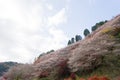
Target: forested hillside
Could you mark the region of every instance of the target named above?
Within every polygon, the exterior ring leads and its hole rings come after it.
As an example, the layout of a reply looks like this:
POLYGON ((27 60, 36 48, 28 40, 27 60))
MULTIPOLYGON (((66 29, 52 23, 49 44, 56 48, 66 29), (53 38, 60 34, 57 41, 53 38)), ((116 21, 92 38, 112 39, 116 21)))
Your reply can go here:
POLYGON ((17 62, 1 62, 0 65, 0 75, 1 77, 4 72, 8 71, 9 68, 18 64, 17 62))

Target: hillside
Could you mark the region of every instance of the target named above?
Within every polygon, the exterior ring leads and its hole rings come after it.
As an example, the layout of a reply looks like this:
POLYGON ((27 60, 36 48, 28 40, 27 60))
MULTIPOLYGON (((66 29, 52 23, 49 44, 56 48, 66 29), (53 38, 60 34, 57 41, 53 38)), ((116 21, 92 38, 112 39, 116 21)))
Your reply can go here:
POLYGON ((106 76, 112 80, 117 80, 116 78, 120 76, 120 14, 113 19, 109 21, 100 27, 95 31, 93 32, 84 39, 80 41, 70 45, 62 49, 50 53, 43 56, 42 56, 35 61, 34 64, 30 65, 29 66, 29 67, 25 69, 25 66, 23 67, 17 68, 9 70, 9 72, 4 75, 9 79, 7 80, 14 80, 12 79, 19 80, 17 79, 24 80, 63 80, 63 78, 67 77, 74 73, 74 75, 78 75, 77 76, 86 78, 92 76, 96 75, 101 76, 106 76), (19 74, 11 73, 12 71, 13 70, 17 72, 21 71, 21 73, 19 74), (26 70, 27 74, 25 74, 25 70, 26 70), (14 74, 14 76, 10 76, 14 74))
POLYGON ((0 75, 1 77, 3 73, 8 71, 9 68, 18 64, 15 62, 1 62, 0 65, 0 75))

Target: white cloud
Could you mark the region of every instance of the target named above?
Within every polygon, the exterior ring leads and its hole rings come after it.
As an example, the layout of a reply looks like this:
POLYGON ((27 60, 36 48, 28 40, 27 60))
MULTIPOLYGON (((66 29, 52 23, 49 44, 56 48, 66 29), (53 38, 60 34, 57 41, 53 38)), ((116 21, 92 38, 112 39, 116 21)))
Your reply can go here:
POLYGON ((51 26, 57 26, 62 23, 65 23, 67 21, 66 10, 64 7, 63 9, 62 9, 56 14, 54 16, 48 17, 48 25, 51 26))
POLYGON ((47 4, 49 3, 45 3, 39 0, 0 0, 0 61, 7 61, 11 60, 12 61, 16 61, 25 63, 26 62, 33 61, 35 57, 39 55, 41 52, 45 51, 45 52, 51 49, 58 49, 65 46, 65 42, 67 39, 67 37, 62 30, 59 29, 55 26, 59 26, 59 25, 64 23, 67 21, 66 12, 65 8, 61 9, 60 11, 55 14, 56 13, 51 12, 51 10, 54 10, 53 5, 49 5, 47 4), (45 6, 48 5, 48 10, 51 14, 54 14, 54 16, 48 18, 45 13, 46 13, 45 6), (49 23, 49 25, 46 24, 49 23))
POLYGON ((48 9, 48 10, 52 11, 53 9, 53 5, 49 4, 46 4, 46 6, 48 9))

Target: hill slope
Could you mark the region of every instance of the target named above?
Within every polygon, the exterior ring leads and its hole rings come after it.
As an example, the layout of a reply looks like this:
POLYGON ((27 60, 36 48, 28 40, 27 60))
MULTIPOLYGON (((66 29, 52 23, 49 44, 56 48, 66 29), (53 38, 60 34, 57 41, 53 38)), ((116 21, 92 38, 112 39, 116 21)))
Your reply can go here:
MULTIPOLYGON (((38 80, 42 80, 43 77, 47 77, 43 80, 64 80, 61 78, 63 78, 70 75, 72 73, 74 73, 80 76, 87 77, 87 76, 96 75, 105 75, 113 79, 116 77, 120 76, 120 14, 113 19, 109 21, 93 32, 89 35, 83 40, 70 45, 65 48, 61 49, 46 55, 42 56, 35 61, 34 64, 32 64, 33 71, 25 76, 33 77, 28 80, 34 80, 32 79, 38 77, 38 80)), ((28 78, 26 79, 22 77, 18 77, 21 78, 23 80, 27 80, 28 78)), ((9 77, 11 76, 6 76, 9 77)), ((13 79, 8 79, 11 80, 13 79)))
MULTIPOLYGON (((85 71, 89 71, 94 69, 102 65, 107 64, 109 64, 105 66, 107 67, 108 65, 110 66, 115 65, 110 61, 113 61, 117 63, 118 61, 118 68, 120 65, 118 60, 120 60, 120 15, 109 21, 94 32, 89 35, 83 40, 71 45, 67 47, 52 53, 41 57, 35 62, 35 64, 38 68, 39 75, 41 71, 42 73, 47 70, 52 70, 58 66, 62 61, 66 61, 67 59, 68 67, 70 68, 71 72, 80 72, 80 73, 85 71), (116 60, 114 60, 115 57, 116 60)), ((120 73, 120 71, 119 67, 118 69, 120 73)), ((113 70, 114 69, 110 70, 113 71, 113 70)), ((120 74, 119 72, 118 74, 120 74)))
POLYGON ((1 77, 3 73, 8 71, 9 68, 18 64, 15 62, 1 62, 0 65, 0 75, 1 77))

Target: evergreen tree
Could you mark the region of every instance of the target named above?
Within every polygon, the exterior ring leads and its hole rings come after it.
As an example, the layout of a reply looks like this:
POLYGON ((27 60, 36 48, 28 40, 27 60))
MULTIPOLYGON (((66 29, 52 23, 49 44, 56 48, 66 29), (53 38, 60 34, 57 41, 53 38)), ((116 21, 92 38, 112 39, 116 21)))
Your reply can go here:
POLYGON ((71 37, 71 43, 74 43, 75 42, 73 37, 72 39, 71 37))
POLYGON ((72 44, 70 40, 68 41, 68 45, 72 44))
POLYGON ((75 38, 76 42, 83 39, 82 38, 80 35, 76 35, 75 38))
POLYGON ((94 31, 101 26, 107 22, 107 20, 103 21, 98 22, 100 23, 96 23, 93 27, 92 25, 92 29, 90 30, 94 31))
POLYGON ((86 36, 90 34, 90 31, 87 29, 85 29, 84 32, 84 36, 86 36))
POLYGON ((90 30, 95 31, 97 28, 97 26, 92 26, 92 29, 90 30))

